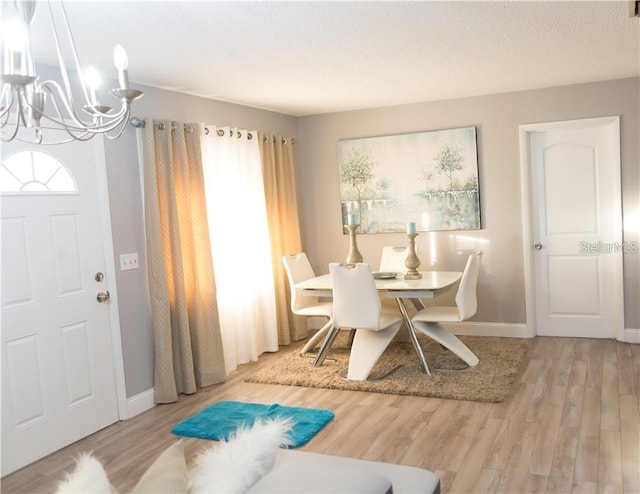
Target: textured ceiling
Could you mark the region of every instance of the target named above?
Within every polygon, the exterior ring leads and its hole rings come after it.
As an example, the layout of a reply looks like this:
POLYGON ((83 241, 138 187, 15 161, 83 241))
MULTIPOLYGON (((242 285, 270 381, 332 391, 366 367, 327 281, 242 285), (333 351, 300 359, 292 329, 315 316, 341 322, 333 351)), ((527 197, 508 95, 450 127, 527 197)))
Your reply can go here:
MULTIPOLYGON (((112 47, 120 42, 128 51, 131 82, 275 111, 297 116, 445 99, 638 76, 640 72, 639 18, 630 18, 628 0, 547 2, 516 1, 330 2, 104 1, 66 1, 65 5, 82 64, 94 63, 105 74, 110 73, 112 47)), ((46 21, 46 5, 39 5, 33 28, 35 61, 49 63, 55 57, 46 21)))

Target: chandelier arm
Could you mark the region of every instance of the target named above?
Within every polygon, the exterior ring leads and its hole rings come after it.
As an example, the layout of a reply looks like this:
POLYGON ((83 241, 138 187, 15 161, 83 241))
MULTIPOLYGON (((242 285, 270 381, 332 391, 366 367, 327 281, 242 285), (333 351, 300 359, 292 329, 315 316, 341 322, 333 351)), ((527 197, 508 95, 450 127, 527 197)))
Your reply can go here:
POLYGON ((19 119, 22 123, 24 127, 27 127, 27 121, 25 117, 25 111, 26 109, 25 104, 26 101, 28 106, 27 98, 25 96, 24 92, 24 88, 16 88, 17 103, 18 101, 17 110, 17 114, 19 119))
MULTIPOLYGON (((73 101, 70 101, 64 97, 64 92, 60 84, 53 80, 46 80, 39 84, 38 89, 41 90, 45 90, 49 93, 55 102, 59 101, 55 98, 60 98, 68 114, 77 125, 83 128, 89 127, 88 125, 78 114, 76 108, 73 104, 73 101)), ((126 102, 123 102, 120 108, 116 114, 105 113, 98 110, 95 105, 89 104, 85 106, 91 107, 93 112, 97 115, 104 118, 109 119, 117 118, 124 110, 126 102)), ((62 114, 59 110, 58 113, 59 117, 62 118, 62 114)), ((45 115, 48 119, 53 120, 47 115, 45 115)))
POLYGON ((52 80, 48 80, 39 85, 39 89, 45 91, 51 95, 52 103, 56 110, 57 117, 43 113, 42 117, 61 126, 80 131, 98 132, 102 129, 111 130, 114 121, 119 121, 126 112, 128 105, 124 104, 122 106, 116 114, 111 115, 96 111, 96 114, 107 121, 106 123, 90 124, 84 121, 77 115, 76 110, 64 97, 63 90, 57 82, 52 80), (70 121, 65 121, 60 106, 61 102, 64 108, 71 119, 74 125, 70 125, 70 121))
POLYGON ((13 105, 14 97, 14 93, 9 85, 3 85, 2 96, 1 94, 0 102, 4 102, 6 98, 6 104, 0 105, 0 120, 2 120, 2 127, 6 124, 10 110, 13 105))
POLYGON ((57 141, 44 142, 42 133, 40 129, 36 129, 36 139, 26 139, 19 136, 15 137, 15 140, 31 144, 35 143, 41 145, 54 145, 63 144, 75 141, 87 141, 94 137, 95 134, 91 134, 86 131, 82 133, 77 135, 72 133, 68 129, 63 127, 57 130, 64 130, 69 136, 69 138, 57 140, 57 141))
POLYGON ((120 130, 114 135, 110 135, 107 133, 105 134, 108 139, 113 140, 117 139, 123 134, 127 127, 127 124, 129 120, 130 113, 130 109, 127 104, 126 118, 123 119, 120 130))
POLYGON ((64 92, 61 86, 55 81, 50 80, 44 82, 38 86, 38 90, 48 93, 51 97, 52 104, 55 109, 57 114, 57 118, 47 113, 42 112, 42 118, 59 125, 63 127, 69 127, 70 122, 64 120, 64 114, 60 109, 60 100, 70 118, 78 128, 84 128, 86 125, 77 114, 75 108, 64 96, 64 92))
POLYGON ((119 110, 117 114, 107 117, 109 120, 101 124, 90 127, 86 127, 86 126, 81 129, 93 134, 110 132, 115 129, 122 124, 123 121, 126 121, 130 111, 128 105, 126 105, 119 110))
MULTIPOLYGON (((4 132, 5 125, 9 122, 9 116, 8 114, 6 120, 1 123, 3 123, 2 128, 3 129, 2 136, 2 141, 7 142, 13 140, 16 136, 18 132, 20 125, 20 120, 19 116, 16 116, 15 124, 12 133, 9 138, 4 137, 9 135, 4 132)), ((22 110, 21 109, 20 99, 18 97, 18 111, 22 110)))
POLYGON ((126 125, 123 125, 123 122, 118 122, 121 126, 120 130, 114 135, 109 135, 108 132, 114 129, 110 129, 106 131, 98 131, 86 130, 78 135, 74 134, 71 129, 65 128, 65 130, 70 137, 69 139, 54 142, 42 143, 43 144, 60 144, 70 142, 74 140, 81 141, 87 141, 92 139, 95 135, 103 133, 108 139, 113 140, 119 138, 122 134, 126 128, 126 125))
MULTIPOLYGON (((74 100, 67 70, 62 51, 58 29, 53 10, 51 1, 48 0, 48 4, 56 49, 60 70, 69 104, 74 107, 74 100)), ((67 34, 69 38, 71 47, 71 51, 80 83, 85 103, 89 103, 89 99, 86 86, 83 78, 74 40, 70 30, 67 14, 63 2, 60 3, 67 34)))
MULTIPOLYGON (((91 127, 87 126, 81 126, 79 127, 71 125, 63 120, 59 120, 55 119, 50 116, 46 116, 46 119, 58 125, 66 131, 71 136, 78 140, 90 140, 95 134, 106 133, 108 138, 112 138, 107 133, 118 128, 118 126, 122 125, 123 129, 127 126, 122 124, 127 120, 130 111, 128 107, 124 107, 119 113, 118 115, 113 116, 114 120, 101 124, 96 125, 91 127), (81 132, 78 136, 73 132, 81 132)), ((54 100, 54 104, 60 116, 60 112, 56 102, 54 100)), ((121 131, 118 135, 122 135, 121 131)))

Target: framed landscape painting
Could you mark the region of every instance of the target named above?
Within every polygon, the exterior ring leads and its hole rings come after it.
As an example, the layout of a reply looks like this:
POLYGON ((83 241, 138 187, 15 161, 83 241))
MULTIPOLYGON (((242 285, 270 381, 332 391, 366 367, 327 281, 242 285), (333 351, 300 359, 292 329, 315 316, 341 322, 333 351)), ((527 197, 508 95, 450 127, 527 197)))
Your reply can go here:
POLYGON ((418 231, 459 230, 473 230, 481 228, 476 131, 475 127, 463 128, 378 137, 338 140, 338 157, 341 199, 342 224, 346 225, 349 219, 359 224, 358 233, 389 233, 406 231, 407 223, 414 222, 418 231))

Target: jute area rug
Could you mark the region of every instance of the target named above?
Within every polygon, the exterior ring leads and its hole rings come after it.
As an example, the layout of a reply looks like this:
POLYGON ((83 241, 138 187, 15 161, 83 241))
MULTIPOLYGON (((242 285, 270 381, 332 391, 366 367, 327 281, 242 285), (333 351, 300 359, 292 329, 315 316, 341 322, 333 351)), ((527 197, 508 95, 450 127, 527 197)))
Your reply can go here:
POLYGON ((527 341, 522 339, 497 337, 459 337, 479 357, 479 364, 472 368, 440 345, 421 335, 419 339, 432 375, 430 377, 421 371, 417 356, 410 342, 393 341, 385 351, 366 382, 347 381, 344 377, 348 368, 349 349, 347 343, 348 332, 342 330, 321 367, 313 367, 312 358, 299 356, 300 347, 285 351, 281 357, 248 377, 246 382, 348 390, 485 402, 503 402, 509 394, 513 383, 520 372, 526 355, 527 341))

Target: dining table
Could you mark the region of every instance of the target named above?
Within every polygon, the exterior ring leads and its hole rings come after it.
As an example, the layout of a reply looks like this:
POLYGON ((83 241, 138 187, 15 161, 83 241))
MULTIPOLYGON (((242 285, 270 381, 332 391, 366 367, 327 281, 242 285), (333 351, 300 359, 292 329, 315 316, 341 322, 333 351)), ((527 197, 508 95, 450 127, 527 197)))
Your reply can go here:
MULTIPOLYGON (((425 307, 421 299, 432 298, 443 292, 447 291, 455 285, 461 278, 463 272, 451 271, 420 271, 421 277, 417 279, 404 279, 403 273, 383 272, 373 272, 373 278, 380 296, 395 299, 405 324, 410 341, 418 357, 422 371, 430 375, 426 359, 417 338, 416 332, 408 312, 407 303, 411 303, 418 311, 425 307)), ((331 298, 332 294, 332 282, 330 274, 324 274, 298 283, 294 286, 306 295, 331 298)), ((325 346, 330 343, 325 339, 317 355, 323 354, 327 350, 325 346)))

